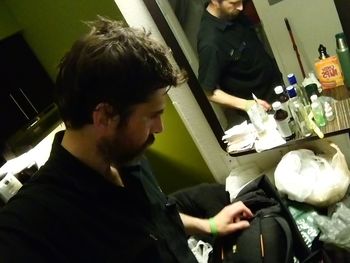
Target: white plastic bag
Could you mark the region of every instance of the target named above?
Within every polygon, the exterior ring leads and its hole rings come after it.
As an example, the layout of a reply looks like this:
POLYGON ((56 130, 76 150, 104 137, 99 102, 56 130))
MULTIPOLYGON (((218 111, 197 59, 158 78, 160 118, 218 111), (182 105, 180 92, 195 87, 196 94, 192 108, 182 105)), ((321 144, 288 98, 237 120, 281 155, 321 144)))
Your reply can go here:
POLYGON ((212 251, 213 249, 211 245, 201 240, 198 240, 192 236, 188 239, 188 245, 194 255, 199 263, 207 263, 209 260, 209 255, 212 251))
POLYGON ((350 182, 350 173, 344 156, 340 150, 335 144, 331 143, 330 146, 334 148, 337 152, 332 156, 325 156, 323 157, 315 155, 313 151, 305 149, 302 149, 289 152, 285 155, 279 163, 275 171, 275 185, 280 192, 287 194, 289 199, 310 204, 321 207, 328 206, 339 201, 344 197, 350 182))

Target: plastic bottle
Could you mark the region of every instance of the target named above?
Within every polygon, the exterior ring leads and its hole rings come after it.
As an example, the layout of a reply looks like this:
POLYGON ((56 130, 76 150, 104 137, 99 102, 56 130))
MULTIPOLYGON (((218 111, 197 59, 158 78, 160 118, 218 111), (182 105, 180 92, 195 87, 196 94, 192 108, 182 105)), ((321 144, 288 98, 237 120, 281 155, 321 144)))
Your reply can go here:
POLYGON ((308 117, 307 111, 305 107, 298 97, 297 96, 295 88, 292 85, 287 87, 287 91, 290 98, 290 102, 289 104, 291 113, 294 119, 296 128, 297 128, 301 136, 306 137, 311 135, 312 134, 312 130, 308 117))
POLYGON ((337 45, 336 51, 342 70, 343 75, 345 83, 348 88, 350 88, 350 54, 349 50, 344 33, 339 33, 335 35, 336 41, 336 47, 337 45))
POLYGON ((326 125, 326 120, 324 114, 323 108, 321 104, 318 99, 317 95, 313 95, 309 98, 311 98, 311 107, 315 122, 316 122, 317 126, 322 127, 326 125))
POLYGON ((325 102, 324 104, 324 108, 325 116, 328 122, 330 122, 334 120, 335 118, 335 116, 332 108, 328 102, 325 102))
POLYGON ((282 106, 281 102, 277 101, 273 103, 272 106, 275 112, 274 114, 274 118, 276 122, 278 131, 285 140, 289 140, 295 137, 295 133, 292 131, 289 125, 289 117, 287 111, 286 112, 283 108, 282 110, 282 106))
POLYGON ((293 86, 295 88, 297 95, 301 101, 304 105, 308 105, 310 104, 305 91, 303 87, 297 83, 297 80, 294 74, 292 73, 288 74, 287 76, 289 84, 293 86))

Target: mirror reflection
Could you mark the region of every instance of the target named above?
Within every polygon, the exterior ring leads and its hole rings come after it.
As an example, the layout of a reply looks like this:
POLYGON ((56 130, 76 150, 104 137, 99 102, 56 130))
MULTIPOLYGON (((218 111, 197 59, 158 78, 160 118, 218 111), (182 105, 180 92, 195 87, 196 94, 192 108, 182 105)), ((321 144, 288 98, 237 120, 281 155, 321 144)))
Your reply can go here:
POLYGON ((248 118, 246 112, 253 101, 252 92, 256 95, 260 103, 266 110, 270 109, 272 103, 275 98, 274 86, 288 84, 287 74, 294 73, 301 83, 303 75, 300 65, 304 67, 306 72, 313 72, 313 65, 318 56, 317 49, 321 42, 332 52, 335 47, 334 35, 342 30, 334 4, 332 0, 322 1, 313 0, 306 2, 286 0, 282 1, 224 0, 170 0, 166 1, 157 1, 185 54, 198 78, 199 83, 210 101, 223 129, 230 127, 248 118), (284 17, 288 17, 294 34, 296 44, 293 46, 284 21, 284 17), (301 59, 299 65, 296 57, 295 48, 299 48, 301 59), (323 21, 320 27, 321 16, 323 21))
POLYGON ((190 43, 198 60, 198 81, 212 104, 219 106, 224 116, 225 121, 222 125, 224 129, 248 119, 246 112, 250 106, 254 104, 252 93, 256 95, 260 104, 268 111, 272 106, 267 102, 272 100, 274 87, 282 84, 282 77, 272 53, 252 0, 244 2, 240 0, 230 1, 213 0, 208 2, 202 1, 186 1, 170 0, 169 2, 190 43))

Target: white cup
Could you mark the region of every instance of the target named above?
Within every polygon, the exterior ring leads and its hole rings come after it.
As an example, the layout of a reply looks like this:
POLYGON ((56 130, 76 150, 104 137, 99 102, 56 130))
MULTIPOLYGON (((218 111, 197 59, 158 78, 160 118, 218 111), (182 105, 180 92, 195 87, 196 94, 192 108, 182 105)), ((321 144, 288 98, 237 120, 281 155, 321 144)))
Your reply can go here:
POLYGON ((267 115, 266 113, 258 103, 256 103, 252 105, 247 112, 251 122, 259 134, 260 134, 264 133, 266 129, 265 124, 266 121, 268 116, 267 115))

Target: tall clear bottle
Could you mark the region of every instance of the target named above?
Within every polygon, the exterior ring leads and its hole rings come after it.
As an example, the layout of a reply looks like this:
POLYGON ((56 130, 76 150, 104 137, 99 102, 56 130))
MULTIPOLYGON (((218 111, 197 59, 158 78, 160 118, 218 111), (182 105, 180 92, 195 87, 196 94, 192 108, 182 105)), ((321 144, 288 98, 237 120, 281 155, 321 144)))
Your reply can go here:
POLYGON ((287 76, 289 84, 293 86, 295 88, 297 95, 300 99, 303 104, 306 105, 310 105, 310 103, 305 91, 303 87, 297 83, 297 81, 296 76, 292 73, 288 74, 287 76))
POLYGON ((312 130, 308 116, 307 110, 306 109, 304 105, 298 97, 295 89, 292 85, 287 87, 287 91, 290 99, 289 107, 290 105, 290 110, 295 122, 295 125, 300 135, 304 137, 310 136, 312 134, 312 130))

